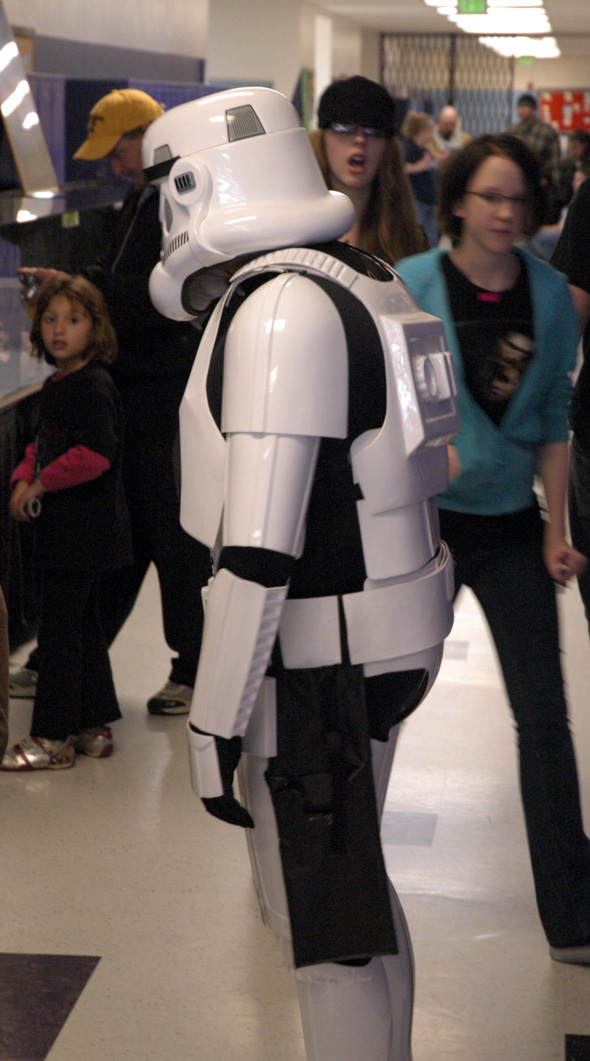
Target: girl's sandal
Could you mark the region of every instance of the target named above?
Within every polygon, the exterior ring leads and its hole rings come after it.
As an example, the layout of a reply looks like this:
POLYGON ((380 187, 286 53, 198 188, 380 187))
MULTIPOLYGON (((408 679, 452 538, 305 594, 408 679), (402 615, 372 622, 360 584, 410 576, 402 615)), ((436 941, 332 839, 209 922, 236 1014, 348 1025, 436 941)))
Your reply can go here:
POLYGON ((73 739, 69 737, 66 741, 56 741, 41 737, 35 737, 31 736, 14 745, 4 756, 0 765, 0 769, 4 771, 30 771, 44 769, 65 769, 73 766, 75 761, 75 751, 73 739))

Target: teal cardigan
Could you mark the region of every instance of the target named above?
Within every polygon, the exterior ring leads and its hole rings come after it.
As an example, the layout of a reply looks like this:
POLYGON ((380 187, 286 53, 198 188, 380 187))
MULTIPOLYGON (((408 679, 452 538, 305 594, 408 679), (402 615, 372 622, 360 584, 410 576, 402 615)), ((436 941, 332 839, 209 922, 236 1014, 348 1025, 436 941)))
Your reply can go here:
POLYGON ((442 319, 449 349, 452 353, 459 384, 458 406, 461 426, 453 441, 457 448, 462 471, 438 499, 441 507, 461 512, 485 515, 498 515, 520 511, 533 503, 533 484, 539 446, 568 440, 568 417, 571 392, 571 375, 575 366, 579 333, 576 314, 565 278, 545 262, 524 251, 518 251, 526 267, 531 291, 535 337, 535 353, 499 425, 495 425, 473 398, 465 384, 459 345, 451 313, 441 260, 446 251, 438 249, 404 259, 394 267, 423 310, 442 319))

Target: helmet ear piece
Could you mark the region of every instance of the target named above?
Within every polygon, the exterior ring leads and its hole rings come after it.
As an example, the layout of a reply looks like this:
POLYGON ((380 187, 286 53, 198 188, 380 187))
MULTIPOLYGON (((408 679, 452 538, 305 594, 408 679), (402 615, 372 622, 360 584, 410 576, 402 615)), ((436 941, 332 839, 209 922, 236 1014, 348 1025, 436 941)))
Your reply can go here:
POLYGON ((204 204, 208 202, 211 194, 211 176, 209 170, 199 162, 190 157, 185 157, 177 160, 171 169, 168 180, 168 187, 171 195, 180 205, 188 207, 198 203, 204 204))

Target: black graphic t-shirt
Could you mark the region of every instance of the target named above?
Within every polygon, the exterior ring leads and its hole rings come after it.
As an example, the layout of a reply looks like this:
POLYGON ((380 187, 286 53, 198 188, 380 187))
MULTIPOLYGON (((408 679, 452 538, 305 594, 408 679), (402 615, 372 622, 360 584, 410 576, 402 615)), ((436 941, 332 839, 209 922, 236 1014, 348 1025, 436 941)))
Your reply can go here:
POLYGON ((466 385, 475 400, 495 424, 499 424, 513 395, 520 384, 522 377, 534 354, 534 334, 532 305, 526 269, 522 267, 516 283, 509 291, 491 292, 474 285, 452 262, 449 255, 444 255, 442 261, 452 314, 460 347, 466 385))

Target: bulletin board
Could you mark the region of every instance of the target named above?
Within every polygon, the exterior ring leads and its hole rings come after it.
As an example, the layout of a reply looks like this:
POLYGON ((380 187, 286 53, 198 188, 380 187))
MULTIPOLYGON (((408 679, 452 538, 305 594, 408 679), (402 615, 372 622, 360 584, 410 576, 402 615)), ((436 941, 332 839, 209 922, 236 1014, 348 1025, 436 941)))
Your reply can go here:
POLYGON ((590 130, 590 89, 571 91, 567 90, 557 91, 539 91, 539 117, 544 121, 552 125, 557 131, 565 133, 580 129, 590 130))

